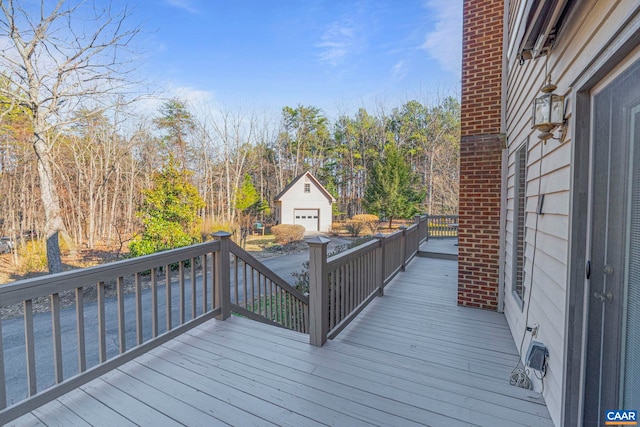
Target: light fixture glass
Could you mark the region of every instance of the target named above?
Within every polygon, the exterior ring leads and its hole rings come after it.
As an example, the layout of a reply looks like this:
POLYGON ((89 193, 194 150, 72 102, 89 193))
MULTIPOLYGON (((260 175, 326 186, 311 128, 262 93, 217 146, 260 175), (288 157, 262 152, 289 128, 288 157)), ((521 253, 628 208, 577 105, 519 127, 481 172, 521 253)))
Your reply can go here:
POLYGON ((558 87, 550 83, 550 75, 548 82, 541 90, 543 94, 536 98, 533 103, 532 122, 532 127, 541 131, 539 138, 545 140, 553 137, 552 131, 563 124, 564 120, 564 96, 558 95, 552 92, 558 87))

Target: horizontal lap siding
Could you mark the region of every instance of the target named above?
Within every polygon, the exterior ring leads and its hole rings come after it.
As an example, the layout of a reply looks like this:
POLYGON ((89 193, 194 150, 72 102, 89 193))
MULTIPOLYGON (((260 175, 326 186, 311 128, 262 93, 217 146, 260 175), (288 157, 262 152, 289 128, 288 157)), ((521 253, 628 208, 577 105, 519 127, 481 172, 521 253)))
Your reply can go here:
MULTIPOLYGON (((539 323, 539 334, 535 339, 544 343, 549 349, 549 367, 544 386, 544 396, 554 422, 560 426, 562 395, 563 362, 565 358, 565 305, 567 292, 570 191, 573 142, 569 125, 564 141, 550 140, 545 144, 538 140, 536 131, 531 130, 531 103, 544 83, 546 66, 558 88, 555 92, 566 96, 565 102, 570 125, 576 121, 572 86, 588 66, 592 64, 597 53, 603 51, 620 26, 639 12, 640 7, 636 1, 599 1, 589 0, 577 3, 570 21, 562 29, 553 51, 545 65, 545 57, 519 64, 516 50, 519 45, 511 40, 517 32, 517 13, 523 2, 509 1, 509 46, 515 47, 507 53, 508 72, 507 77, 507 110, 505 114, 509 159, 507 187, 505 265, 505 313, 516 342, 520 343, 525 330, 525 320, 529 290, 533 289, 528 324, 539 323), (512 284, 514 168, 515 151, 528 137, 530 141, 527 176, 525 285, 526 289, 524 310, 510 292, 512 284), (536 214, 539 184, 541 194, 545 195, 543 214, 538 218, 536 239, 536 214), (542 166, 539 161, 541 149, 543 153, 542 166)), ((530 337, 528 333, 521 351, 526 352, 530 337)), ((541 389, 540 381, 534 378, 537 390, 541 389)), ((522 26, 527 19, 521 19, 522 26)))
POLYGON ((299 209, 303 210, 312 209, 318 209, 319 217, 319 227, 320 231, 328 231, 331 226, 332 220, 332 205, 326 195, 315 184, 312 180, 306 182, 303 177, 291 187, 286 193, 281 196, 281 220, 283 224, 295 224, 294 210, 299 209), (305 194, 304 189, 305 183, 310 185, 310 192, 305 194))

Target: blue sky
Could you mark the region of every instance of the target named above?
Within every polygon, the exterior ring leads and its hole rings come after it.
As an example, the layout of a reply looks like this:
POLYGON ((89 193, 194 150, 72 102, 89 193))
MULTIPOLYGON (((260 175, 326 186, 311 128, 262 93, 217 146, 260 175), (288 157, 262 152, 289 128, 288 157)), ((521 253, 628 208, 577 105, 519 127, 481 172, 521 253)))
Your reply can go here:
POLYGON ((128 3, 135 8, 132 20, 142 23, 143 31, 136 43, 144 48, 144 62, 140 69, 147 79, 158 85, 165 96, 177 96, 194 103, 205 103, 218 108, 247 107, 279 111, 283 106, 313 105, 332 115, 344 112, 351 114, 359 107, 374 108, 377 104, 392 108, 411 98, 427 102, 438 96, 458 95, 460 80, 461 30, 462 0, 261 0, 139 0, 128 3))

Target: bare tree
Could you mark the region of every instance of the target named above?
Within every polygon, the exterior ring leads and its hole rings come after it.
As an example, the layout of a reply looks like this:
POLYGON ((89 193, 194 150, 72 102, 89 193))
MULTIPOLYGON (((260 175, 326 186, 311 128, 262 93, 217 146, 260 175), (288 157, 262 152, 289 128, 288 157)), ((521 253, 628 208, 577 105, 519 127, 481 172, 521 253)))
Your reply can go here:
POLYGON ((0 64, 2 71, 12 84, 11 89, 0 88, 0 94, 20 106, 28 113, 33 130, 32 144, 35 151, 43 206, 46 220, 45 233, 47 240, 47 260, 50 273, 59 272, 62 268, 58 238, 59 234, 66 235, 66 228, 62 217, 59 196, 53 180, 54 160, 51 156, 51 151, 62 126, 71 122, 75 117, 70 113, 89 102, 102 106, 92 111, 103 111, 109 107, 106 95, 121 92, 126 84, 127 47, 140 28, 127 28, 128 9, 115 13, 109 4, 103 6, 95 3, 70 0, 41 0, 39 6, 30 7, 31 2, 22 2, 11 0, 0 0, 0 64))

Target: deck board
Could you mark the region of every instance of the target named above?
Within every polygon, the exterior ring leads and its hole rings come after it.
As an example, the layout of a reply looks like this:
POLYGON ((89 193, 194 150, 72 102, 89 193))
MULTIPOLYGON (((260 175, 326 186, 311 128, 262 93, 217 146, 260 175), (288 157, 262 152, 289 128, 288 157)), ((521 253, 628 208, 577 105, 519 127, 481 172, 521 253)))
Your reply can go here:
POLYGON ((456 306, 457 261, 415 257, 405 272, 399 273, 385 289, 385 296, 374 300, 339 336, 321 348, 310 346, 306 335, 232 316, 224 322, 214 320, 207 322, 105 375, 15 421, 12 425, 65 425, 86 423, 93 425, 225 425, 259 426, 270 425, 310 426, 317 425, 349 425, 410 426, 425 425, 552 426, 546 406, 536 393, 508 385, 509 374, 518 361, 518 352, 502 314, 456 306))

